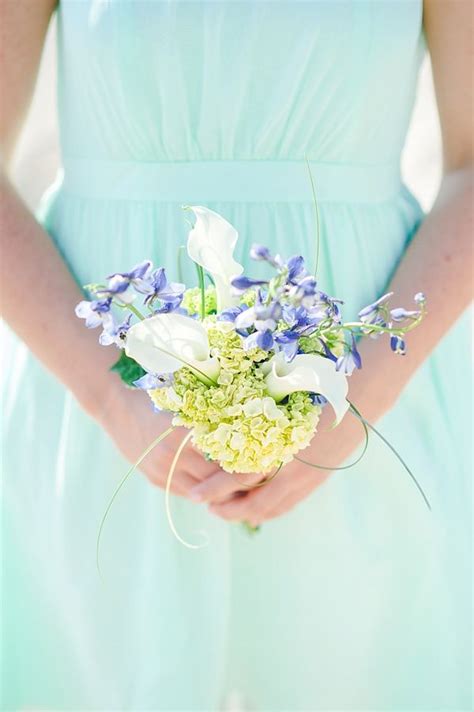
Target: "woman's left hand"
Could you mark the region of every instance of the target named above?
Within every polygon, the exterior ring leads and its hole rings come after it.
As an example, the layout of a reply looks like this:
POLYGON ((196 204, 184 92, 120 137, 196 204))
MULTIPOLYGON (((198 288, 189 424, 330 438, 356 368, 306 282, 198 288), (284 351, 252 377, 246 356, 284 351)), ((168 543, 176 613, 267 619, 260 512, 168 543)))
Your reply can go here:
MULTIPOLYGON (((308 496, 331 475, 331 469, 320 469, 305 464, 295 459, 280 470, 272 480, 258 487, 265 477, 272 477, 271 473, 265 476, 261 474, 246 475, 221 472, 210 476, 192 489, 189 494, 190 498, 195 501, 208 503, 210 511, 224 519, 232 521, 246 521, 254 527, 267 520, 283 515, 308 496)), ((359 422, 348 414, 340 425, 333 430, 326 430, 333 417, 332 412, 323 414, 320 423, 320 430, 315 436, 310 447, 298 453, 302 459, 312 463, 337 468, 363 440, 364 432, 359 422)))
POLYGON ((330 475, 330 471, 318 470, 295 460, 282 468, 275 478, 262 486, 255 487, 243 493, 235 493, 224 501, 211 503, 209 507, 210 511, 224 519, 232 521, 246 521, 252 526, 257 526, 266 521, 284 514, 290 510, 317 488, 330 475))

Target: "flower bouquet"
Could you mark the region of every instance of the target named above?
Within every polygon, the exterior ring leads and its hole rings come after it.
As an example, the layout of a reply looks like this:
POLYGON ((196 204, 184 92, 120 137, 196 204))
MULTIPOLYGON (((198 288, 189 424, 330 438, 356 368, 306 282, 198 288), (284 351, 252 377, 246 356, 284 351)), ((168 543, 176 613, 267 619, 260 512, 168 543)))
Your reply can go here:
POLYGON ((420 292, 414 296, 414 310, 389 306, 390 292, 360 311, 358 322, 344 322, 341 313, 342 301, 325 293, 299 254, 286 259, 255 243, 249 253, 253 260, 267 262, 274 274, 267 280, 244 276, 242 266, 233 258, 238 235, 236 229, 222 216, 203 206, 184 206, 195 218, 189 233, 186 252, 197 267, 198 287, 187 288, 182 284, 168 281, 164 267, 155 268, 146 260, 128 272, 109 275, 105 284, 87 285, 94 299, 78 303, 76 313, 89 328, 101 327, 100 344, 117 346, 123 351, 115 368, 129 386, 145 390, 155 409, 173 414, 172 427, 157 439, 128 473, 127 477, 155 445, 178 425, 190 430, 175 457, 167 479, 167 511, 169 516, 169 488, 178 456, 189 438, 207 459, 215 460, 228 473, 261 473, 269 479, 308 446, 316 432, 322 408, 327 404, 333 409, 337 426, 349 410, 362 421, 367 439, 370 426, 348 399, 348 376, 362 366, 356 340, 362 333, 375 337, 386 334, 395 354, 405 354, 405 334, 417 326, 425 314, 425 297, 420 292), (125 319, 116 316, 125 311, 125 319))

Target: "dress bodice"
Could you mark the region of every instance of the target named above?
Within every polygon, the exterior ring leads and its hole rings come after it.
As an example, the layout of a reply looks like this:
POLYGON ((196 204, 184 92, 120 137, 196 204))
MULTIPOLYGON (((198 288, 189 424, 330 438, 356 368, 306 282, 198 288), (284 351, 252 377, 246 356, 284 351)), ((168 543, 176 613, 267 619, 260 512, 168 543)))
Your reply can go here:
POLYGON ((377 164, 398 163, 413 102, 418 67, 424 49, 421 0, 252 0, 176 1, 154 0, 61 0, 59 11, 59 92, 62 150, 70 158, 129 161, 231 160, 254 159, 300 160, 306 152, 313 161, 341 164, 377 164))

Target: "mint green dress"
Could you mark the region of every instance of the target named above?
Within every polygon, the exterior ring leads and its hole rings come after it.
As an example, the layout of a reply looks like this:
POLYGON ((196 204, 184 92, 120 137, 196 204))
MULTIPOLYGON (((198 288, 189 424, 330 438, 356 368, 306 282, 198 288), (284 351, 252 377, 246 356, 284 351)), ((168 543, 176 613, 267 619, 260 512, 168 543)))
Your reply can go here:
MULTIPOLYGON (((173 497, 174 520, 182 535, 190 539, 203 528, 211 544, 197 552, 186 549, 173 536, 166 521, 163 494, 137 472, 117 500, 105 530, 102 553, 105 585, 95 570, 95 539, 104 508, 127 464, 107 436, 13 334, 7 329, 3 411, 3 705, 5 710, 218 710, 230 691, 237 691, 249 710, 470 710, 470 515, 469 340, 466 314, 450 331, 379 426, 408 460, 432 503, 431 514, 393 455, 374 439, 359 467, 335 474, 290 514, 266 524, 256 538, 208 514, 206 507, 173 497)), ((321 287, 345 300, 345 314, 352 318, 362 306, 380 296, 424 215, 400 178, 400 156, 413 104, 419 65, 425 51, 421 0, 325 1, 62 1, 58 8, 59 112, 63 171, 42 202, 38 215, 78 282, 84 285, 150 257, 177 278, 177 250, 188 235, 181 204, 203 204, 223 214, 240 232, 237 257, 248 265, 247 250, 255 240, 284 255, 314 255, 314 215, 304 157, 308 154, 319 193, 323 239, 320 267, 321 287)), ((387 381, 399 357, 387 353, 387 381)), ((194 284, 193 269, 184 276, 194 284)))

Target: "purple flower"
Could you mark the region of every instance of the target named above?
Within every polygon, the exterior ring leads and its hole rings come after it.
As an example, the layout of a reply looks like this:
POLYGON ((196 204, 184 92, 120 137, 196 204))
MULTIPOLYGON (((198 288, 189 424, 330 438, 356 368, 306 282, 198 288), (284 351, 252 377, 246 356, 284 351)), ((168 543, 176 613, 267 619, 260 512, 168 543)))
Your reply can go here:
POLYGON ((301 279, 307 277, 307 272, 303 256, 295 255, 288 260, 286 264, 288 271, 288 281, 293 284, 297 283, 301 279))
POLYGON ((318 306, 320 310, 323 308, 325 312, 325 318, 328 318, 337 323, 340 323, 342 318, 341 311, 339 305, 344 303, 343 301, 329 296, 321 291, 319 294, 319 302, 318 306))
POLYGON ((317 405, 322 406, 326 405, 328 401, 325 397, 319 394, 314 393, 310 393, 309 395, 313 405, 317 405))
POLYGON ((239 306, 231 307, 224 309, 221 313, 217 315, 217 321, 225 321, 229 322, 234 323, 237 317, 244 311, 248 309, 248 305, 243 305, 239 306))
POLYGON ((126 334, 130 326, 132 315, 131 313, 121 324, 116 324, 113 319, 103 326, 103 330, 99 337, 99 343, 104 346, 115 344, 120 348, 123 348, 126 334))
POLYGON ((386 326, 386 314, 387 310, 386 303, 394 293, 390 292, 379 298, 379 299, 365 307, 359 312, 359 317, 362 322, 368 326, 373 325, 384 327, 386 326))
POLYGON ((172 375, 170 374, 157 375, 155 374, 147 373, 137 380, 133 382, 136 387, 145 390, 151 390, 159 388, 168 387, 172 385, 172 375))
POLYGON ((352 344, 349 348, 348 346, 345 354, 337 359, 336 364, 336 371, 343 371, 347 375, 351 375, 355 368, 361 369, 362 365, 361 358, 356 346, 355 336, 352 333, 352 344))
POLYGON ((244 310, 235 317, 235 325, 236 329, 247 329, 253 326, 258 331, 275 330, 278 322, 282 314, 282 308, 279 302, 274 300, 268 304, 264 304, 262 300, 262 295, 258 292, 254 306, 244 310))
POLYGON ((396 335, 391 335, 390 342, 391 349, 397 354, 401 355, 405 355, 406 351, 406 347, 405 342, 400 336, 396 335))
POLYGON ((268 262, 271 266, 277 269, 281 269, 283 265, 282 259, 279 255, 273 256, 270 251, 267 247, 256 243, 254 243, 250 249, 250 257, 257 261, 264 261, 268 262))
POLYGON ((185 285, 180 283, 168 282, 166 275, 165 269, 161 267, 153 271, 147 279, 139 280, 135 286, 136 290, 146 295, 144 302, 146 305, 150 305, 157 299, 161 300, 166 306, 162 311, 167 312, 174 311, 181 303, 185 289, 185 285))
POLYGON ((244 339, 244 346, 245 350, 249 350, 257 347, 262 349, 266 351, 270 351, 273 347, 274 343, 273 333, 268 329, 260 331, 256 331, 251 334, 244 339))
POLYGON ((152 264, 149 260, 147 260, 135 266, 131 271, 122 273, 115 273, 108 276, 108 283, 106 289, 98 290, 97 293, 103 296, 112 297, 120 294, 123 301, 129 301, 128 299, 124 299, 125 293, 131 285, 137 286, 139 284, 145 279, 151 268, 152 264))
POLYGON ((95 328, 106 323, 110 323, 113 319, 110 311, 112 298, 108 297, 109 298, 89 301, 83 300, 75 307, 75 313, 77 317, 85 319, 85 326, 88 328, 95 328))
POLYGON ((239 292, 244 292, 251 288, 255 286, 263 285, 269 282, 265 280, 255 280, 244 276, 240 276, 235 278, 231 281, 231 285, 239 292))
POLYGON ((313 297, 317 294, 317 282, 315 278, 310 275, 305 275, 296 285, 295 293, 297 297, 301 299, 308 296, 313 297))
POLYGON ((260 261, 268 261, 272 259, 271 253, 267 247, 259 244, 254 243, 250 249, 250 257, 255 260, 260 261))
POLYGON ((329 348, 327 344, 324 339, 320 338, 319 337, 319 342, 320 342, 324 351, 324 353, 325 357, 333 361, 333 362, 337 362, 337 358, 329 348))
POLYGON ((273 347, 274 341, 273 335, 271 330, 267 329, 266 330, 257 332, 256 341, 257 345, 263 350, 268 351, 273 347))
POLYGON ((289 330, 275 333, 274 338, 275 343, 280 351, 284 354, 286 361, 291 362, 294 358, 298 351, 299 343, 299 336, 295 331, 289 330))
MULTIPOLYGON (((158 307, 153 309, 153 314, 160 314, 173 312, 174 313, 189 316, 189 314, 187 310, 179 306, 182 300, 181 296, 176 298, 176 299, 172 301, 168 301, 164 302, 158 307)), ((196 315, 191 315, 191 317, 198 316, 196 315)))
POLYGON ((395 321, 399 322, 409 318, 415 318, 419 316, 420 312, 418 311, 408 311, 403 308, 395 308, 390 311, 391 318, 395 321))

